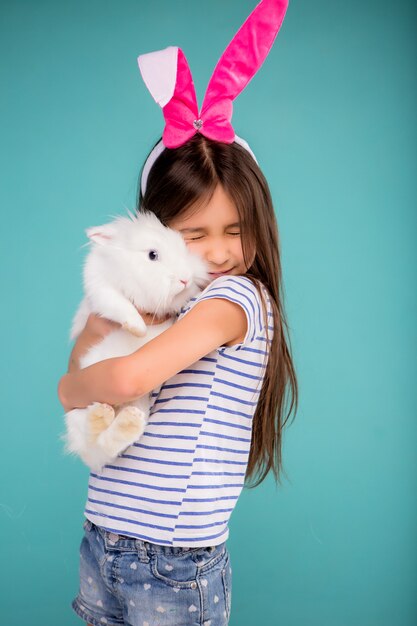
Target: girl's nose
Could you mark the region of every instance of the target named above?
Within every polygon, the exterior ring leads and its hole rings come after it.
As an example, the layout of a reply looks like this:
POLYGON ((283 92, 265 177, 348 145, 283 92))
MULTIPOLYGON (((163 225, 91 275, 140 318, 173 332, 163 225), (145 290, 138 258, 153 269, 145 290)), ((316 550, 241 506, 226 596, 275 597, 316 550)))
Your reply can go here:
POLYGON ((215 265, 222 266, 228 261, 230 257, 230 253, 227 247, 220 244, 216 246, 212 246, 206 253, 206 260, 210 263, 215 265))

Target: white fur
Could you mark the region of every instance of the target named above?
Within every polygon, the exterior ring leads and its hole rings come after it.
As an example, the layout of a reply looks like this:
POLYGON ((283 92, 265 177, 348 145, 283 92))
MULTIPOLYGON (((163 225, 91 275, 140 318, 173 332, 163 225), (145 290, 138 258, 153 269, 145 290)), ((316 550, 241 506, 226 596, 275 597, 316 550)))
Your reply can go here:
MULTIPOLYGON (((131 354, 174 323, 176 313, 209 282, 206 264, 200 257, 191 253, 179 233, 166 227, 151 213, 132 214, 128 211, 129 217, 118 216, 114 221, 104 225, 86 229, 92 245, 84 266, 84 297, 73 319, 70 338, 75 339, 84 327, 88 317, 92 312, 121 324, 121 328, 111 332, 79 359, 81 369, 104 359, 131 354), (162 324, 146 326, 136 308, 162 317, 168 314, 173 316, 162 324), (148 253, 152 250, 158 253, 158 260, 151 260, 148 253), (185 286, 182 281, 188 281, 185 286)), ((135 442, 142 435, 149 413, 150 395, 140 397, 128 405, 114 407, 96 402, 85 408, 72 410, 65 415, 66 431, 64 438, 67 453, 77 453, 93 471, 99 471, 135 442)))

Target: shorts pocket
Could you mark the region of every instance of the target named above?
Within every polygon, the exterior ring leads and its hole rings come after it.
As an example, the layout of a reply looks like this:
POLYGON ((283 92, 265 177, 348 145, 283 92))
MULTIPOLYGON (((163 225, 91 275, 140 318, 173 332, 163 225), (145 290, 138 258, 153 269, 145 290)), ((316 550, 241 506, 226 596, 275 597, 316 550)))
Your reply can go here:
POLYGON ((197 563, 200 574, 208 573, 217 566, 220 568, 223 562, 227 558, 228 554, 225 543, 218 546, 201 548, 193 553, 193 558, 197 563))
POLYGON ((188 553, 173 555, 167 555, 160 553, 153 554, 151 558, 151 572, 154 577, 164 583, 173 587, 182 588, 197 589, 197 583, 196 581, 198 569, 189 552, 188 553))

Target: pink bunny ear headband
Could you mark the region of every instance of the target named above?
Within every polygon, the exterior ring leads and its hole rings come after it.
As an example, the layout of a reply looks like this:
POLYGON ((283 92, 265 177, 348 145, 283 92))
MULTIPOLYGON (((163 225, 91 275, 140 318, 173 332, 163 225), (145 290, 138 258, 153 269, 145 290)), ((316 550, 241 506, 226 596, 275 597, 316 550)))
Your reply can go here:
POLYGON ((162 109, 165 120, 165 126, 162 139, 151 152, 143 169, 141 184, 142 194, 145 193, 148 174, 154 162, 165 148, 176 148, 184 144, 198 132, 210 139, 229 144, 235 141, 244 147, 256 159, 247 142, 236 135, 231 124, 233 109, 233 101, 243 90, 259 69, 270 51, 283 20, 288 4, 288 0, 262 0, 255 8, 240 28, 219 59, 208 85, 200 112, 199 112, 193 79, 185 56, 180 48, 171 46, 161 50, 138 56, 138 64, 143 79, 152 96, 162 109))

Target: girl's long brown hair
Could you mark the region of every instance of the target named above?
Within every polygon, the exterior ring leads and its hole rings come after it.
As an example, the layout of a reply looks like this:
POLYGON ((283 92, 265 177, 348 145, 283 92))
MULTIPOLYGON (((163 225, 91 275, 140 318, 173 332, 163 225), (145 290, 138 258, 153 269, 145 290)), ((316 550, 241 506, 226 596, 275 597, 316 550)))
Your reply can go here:
POLYGON ((253 420, 251 447, 245 480, 254 481, 246 487, 254 487, 261 484, 271 469, 277 482, 281 482, 282 460, 282 430, 294 408, 294 418, 298 404, 298 385, 291 354, 290 342, 283 301, 283 290, 278 229, 270 192, 267 182, 260 169, 248 151, 236 143, 226 144, 210 140, 198 133, 188 142, 177 149, 165 149, 155 162, 149 173, 145 194, 142 196, 139 177, 137 211, 151 211, 168 227, 173 218, 185 212, 192 206, 197 209, 210 199, 219 183, 236 205, 242 225, 242 246, 245 260, 250 259, 254 244, 256 255, 246 275, 254 281, 260 295, 266 318, 266 309, 259 283, 263 284, 269 293, 274 315, 274 331, 263 384, 253 420))

